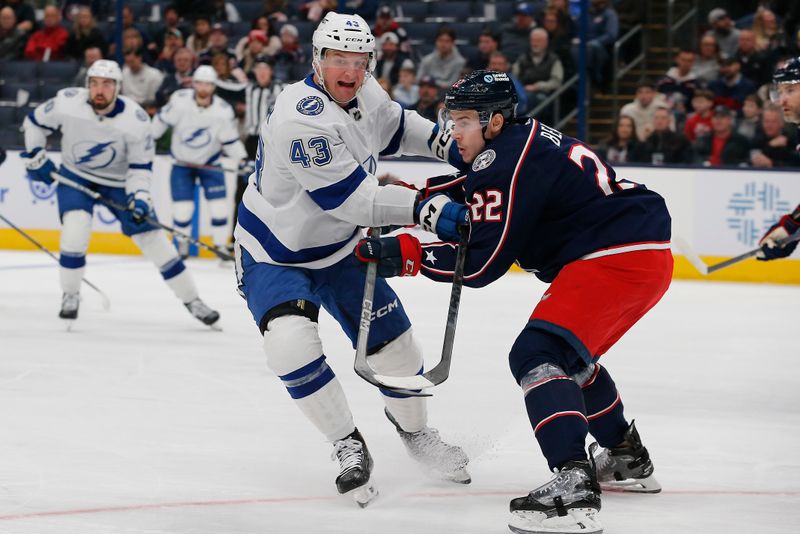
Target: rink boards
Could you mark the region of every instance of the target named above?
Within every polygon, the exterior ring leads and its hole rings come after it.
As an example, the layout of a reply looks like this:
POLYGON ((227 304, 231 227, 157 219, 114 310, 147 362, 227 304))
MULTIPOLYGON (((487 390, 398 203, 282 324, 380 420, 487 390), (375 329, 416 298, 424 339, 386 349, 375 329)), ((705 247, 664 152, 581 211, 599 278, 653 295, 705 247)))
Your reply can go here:
MULTIPOLYGON (((780 215, 789 211, 800 202, 800 172, 757 169, 727 169, 617 166, 618 177, 645 184, 665 197, 673 219, 673 233, 687 240, 708 265, 715 263, 755 248, 761 235, 780 215)), ((18 152, 10 151, 0 174, 0 213, 52 250, 58 249, 59 226, 54 187, 27 180, 18 152)), ((684 278, 800 284, 800 259, 767 262, 745 261, 706 277, 701 275, 682 257, 676 256, 675 278, 684 278)), ((90 252, 139 254, 133 243, 118 232, 119 224, 107 209, 98 207, 95 211, 90 252)), ((427 177, 447 173, 452 169, 446 164, 430 162, 381 160, 378 173, 391 173, 409 182, 420 183, 427 177)), ((152 189, 156 211, 163 223, 171 224, 170 209, 169 176, 171 160, 166 156, 156 156, 152 189)), ((0 223, 0 249, 30 249, 35 248, 17 232, 0 223)), ((201 216, 198 222, 200 235, 208 235, 209 220, 201 216)), ((233 195, 234 173, 226 173, 229 197, 233 195)), ((59 162, 59 153, 51 153, 53 160, 59 162)), ((201 214, 205 201, 201 199, 201 214)))

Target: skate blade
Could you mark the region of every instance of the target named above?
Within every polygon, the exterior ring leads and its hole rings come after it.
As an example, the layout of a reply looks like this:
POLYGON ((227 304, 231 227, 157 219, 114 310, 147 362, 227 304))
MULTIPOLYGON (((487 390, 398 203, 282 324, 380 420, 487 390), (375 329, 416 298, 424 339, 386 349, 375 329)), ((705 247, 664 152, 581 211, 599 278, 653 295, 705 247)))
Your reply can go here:
POLYGON ((616 481, 600 482, 601 489, 604 491, 626 493, 638 493, 653 494, 661 492, 662 487, 652 475, 641 479, 628 479, 621 481, 616 481))
POLYGON ((352 496, 357 505, 361 508, 367 507, 373 500, 377 498, 379 494, 377 490, 373 485, 368 483, 349 492, 348 494, 352 496))
POLYGON ((221 326, 216 322, 205 326, 207 326, 211 329, 218 332, 222 332, 223 331, 221 326))
POLYGON ((517 534, 602 534, 603 529, 596 515, 597 511, 591 508, 575 508, 569 510, 567 516, 556 516, 548 518, 545 513, 528 511, 516 511, 511 513, 511 518, 508 525, 510 530, 517 534))

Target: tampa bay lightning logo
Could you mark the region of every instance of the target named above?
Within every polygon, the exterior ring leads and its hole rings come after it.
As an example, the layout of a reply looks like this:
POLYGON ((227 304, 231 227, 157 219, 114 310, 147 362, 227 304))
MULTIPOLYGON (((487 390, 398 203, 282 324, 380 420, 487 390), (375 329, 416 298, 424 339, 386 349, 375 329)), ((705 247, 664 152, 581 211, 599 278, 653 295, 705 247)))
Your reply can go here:
POLYGON ((108 167, 115 159, 117 152, 113 145, 113 141, 107 142, 84 141, 73 146, 72 153, 75 164, 88 169, 96 170, 108 167))
POLYGON ((472 170, 476 172, 486 168, 491 165, 496 158, 496 152, 492 149, 488 149, 477 156, 473 162, 472 166, 472 170))
POLYGON ((211 142, 211 136, 208 128, 202 127, 204 128, 198 128, 194 130, 188 135, 181 140, 183 144, 192 148, 197 149, 204 147, 211 142))
POLYGON ((313 116, 318 115, 323 111, 324 107, 323 101, 320 97, 311 95, 313 96, 308 96, 299 101, 296 107, 297 111, 305 115, 313 116))

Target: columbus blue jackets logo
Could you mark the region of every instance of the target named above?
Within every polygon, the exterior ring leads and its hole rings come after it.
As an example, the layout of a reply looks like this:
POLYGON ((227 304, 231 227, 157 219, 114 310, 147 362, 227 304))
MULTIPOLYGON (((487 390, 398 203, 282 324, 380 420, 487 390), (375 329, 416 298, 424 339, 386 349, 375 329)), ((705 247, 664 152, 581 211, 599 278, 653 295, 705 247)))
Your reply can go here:
POLYGON ((473 162, 472 166, 472 170, 476 172, 482 170, 486 168, 492 164, 496 157, 496 152, 492 149, 488 149, 477 156, 473 162))
POLYGON ((313 96, 308 96, 299 101, 296 107, 297 111, 305 115, 313 116, 318 115, 323 111, 324 107, 323 101, 320 97, 311 95, 313 96))
POLYGON ((197 149, 201 148, 207 145, 211 142, 211 135, 207 128, 197 128, 181 139, 182 143, 192 148, 197 149))
POLYGON ((84 168, 95 170, 108 167, 115 159, 117 152, 113 145, 113 141, 107 142, 84 141, 73 146, 72 153, 75 164, 84 168))

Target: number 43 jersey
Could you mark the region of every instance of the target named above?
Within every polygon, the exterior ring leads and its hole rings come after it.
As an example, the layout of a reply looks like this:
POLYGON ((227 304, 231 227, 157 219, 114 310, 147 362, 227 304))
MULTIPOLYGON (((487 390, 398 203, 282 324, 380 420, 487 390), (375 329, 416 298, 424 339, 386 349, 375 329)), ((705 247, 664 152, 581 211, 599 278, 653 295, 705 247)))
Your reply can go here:
POLYGON ((346 106, 340 106, 310 77, 290 85, 279 95, 272 112, 261 126, 255 172, 251 175, 239 209, 235 237, 257 262, 313 268, 322 268, 336 263, 351 253, 361 234, 360 227, 413 224, 413 208, 416 192, 400 186, 379 186, 375 175, 378 155, 410 154, 432 156, 428 143, 435 125, 412 111, 406 111, 393 101, 373 78, 367 78, 356 99, 346 106))
MULTIPOLYGON (((477 155, 467 175, 431 178, 428 183, 428 192, 446 192, 469 205, 471 225, 464 284, 475 287, 487 285, 501 276, 515 263, 545 282, 551 282, 563 266, 572 261, 640 250, 666 249, 670 247, 671 219, 662 197, 641 185, 616 178, 616 172, 583 143, 532 119, 524 123, 509 126, 477 155)), ((453 244, 434 243, 423 246, 422 274, 437 280, 452 279, 455 252, 453 244)))

